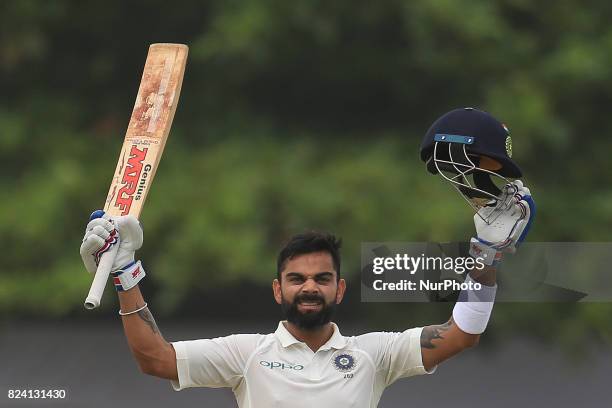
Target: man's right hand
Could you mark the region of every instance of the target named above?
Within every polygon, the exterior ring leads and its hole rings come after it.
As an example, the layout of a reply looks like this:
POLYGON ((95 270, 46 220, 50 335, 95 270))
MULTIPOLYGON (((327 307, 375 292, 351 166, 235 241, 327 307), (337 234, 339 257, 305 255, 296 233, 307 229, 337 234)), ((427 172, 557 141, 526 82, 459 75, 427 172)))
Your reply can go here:
MULTIPOLYGON (((145 275, 140 264, 135 262, 135 251, 141 248, 143 241, 143 230, 138 220, 132 215, 112 217, 99 210, 93 213, 90 221, 87 225, 80 249, 82 259, 88 272, 95 274, 101 256, 105 253, 114 245, 120 245, 113 263, 111 271, 116 278, 125 271, 135 272, 139 269, 143 272, 141 277, 137 272, 133 278, 138 278, 136 282, 129 281, 123 282, 123 287, 116 288, 126 290, 135 285, 145 275)), ((115 280, 116 287, 119 279, 115 280)), ((127 274, 121 278, 127 278, 127 274)))

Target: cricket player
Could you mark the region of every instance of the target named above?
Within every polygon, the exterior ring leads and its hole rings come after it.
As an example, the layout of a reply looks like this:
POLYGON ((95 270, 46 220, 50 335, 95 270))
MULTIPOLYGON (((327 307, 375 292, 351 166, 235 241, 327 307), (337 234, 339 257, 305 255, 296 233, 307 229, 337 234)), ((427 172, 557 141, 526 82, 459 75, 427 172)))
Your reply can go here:
POLYGON ((137 219, 131 216, 110 217, 98 212, 87 226, 80 253, 88 271, 95 274, 98 257, 113 245, 120 245, 113 266, 112 278, 118 293, 123 327, 132 353, 143 373, 170 380, 175 391, 193 387, 231 387, 240 408, 290 407, 301 408, 376 407, 385 388, 401 378, 433 373, 439 364, 464 350, 477 344, 489 321, 496 291, 495 270, 505 252, 514 252, 528 232, 535 210, 529 189, 518 180, 510 181, 506 177, 521 177, 520 170, 511 159, 511 142, 507 128, 486 112, 466 107, 449 112, 436 121, 428 131, 421 147, 421 156, 430 171, 440 175, 452 184, 477 211, 474 217, 476 236, 471 238, 470 255, 484 260, 485 268, 470 271, 465 282, 480 282, 483 289, 462 291, 447 323, 408 329, 402 332, 376 332, 355 336, 344 336, 332 319, 334 311, 343 298, 347 284, 341 273, 340 241, 330 234, 310 232, 292 236, 278 254, 276 277, 272 283, 273 295, 286 317, 272 334, 237 334, 224 337, 170 343, 164 339, 138 286, 145 273, 141 261, 135 261, 135 253, 143 244, 143 232, 137 219), (501 178, 504 184, 498 187, 491 177, 501 178))

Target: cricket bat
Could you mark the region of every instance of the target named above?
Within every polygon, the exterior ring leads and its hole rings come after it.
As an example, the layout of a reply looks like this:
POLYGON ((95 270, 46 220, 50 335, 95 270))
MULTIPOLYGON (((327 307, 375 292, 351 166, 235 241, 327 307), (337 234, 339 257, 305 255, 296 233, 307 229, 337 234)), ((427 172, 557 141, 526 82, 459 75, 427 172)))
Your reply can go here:
MULTIPOLYGON (((114 175, 104 207, 105 213, 114 216, 131 214, 139 218, 167 140, 178 102, 189 48, 182 44, 160 44, 150 45, 136 100, 114 175)), ((110 250, 101 256, 96 273, 84 305, 86 309, 98 308, 119 245, 113 245, 110 250)))

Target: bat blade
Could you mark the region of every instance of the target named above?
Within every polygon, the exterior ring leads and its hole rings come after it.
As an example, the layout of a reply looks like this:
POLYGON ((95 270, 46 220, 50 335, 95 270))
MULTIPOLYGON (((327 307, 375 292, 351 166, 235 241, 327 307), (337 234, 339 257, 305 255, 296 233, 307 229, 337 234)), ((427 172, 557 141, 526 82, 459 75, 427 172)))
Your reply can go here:
POLYGON ((170 129, 179 98, 187 58, 188 46, 180 44, 154 44, 150 47, 136 100, 126 134, 120 157, 109 191, 104 208, 105 212, 112 215, 125 215, 130 214, 139 217, 158 166, 170 129))
MULTIPOLYGON (((137 96, 116 168, 103 210, 108 214, 117 216, 130 214, 139 217, 154 177, 169 134, 179 98, 187 59, 188 47, 182 44, 152 44, 149 49, 137 96)), ((113 249, 101 257, 95 277, 85 303, 85 308, 94 309, 99 305, 118 245, 114 245, 113 249)))

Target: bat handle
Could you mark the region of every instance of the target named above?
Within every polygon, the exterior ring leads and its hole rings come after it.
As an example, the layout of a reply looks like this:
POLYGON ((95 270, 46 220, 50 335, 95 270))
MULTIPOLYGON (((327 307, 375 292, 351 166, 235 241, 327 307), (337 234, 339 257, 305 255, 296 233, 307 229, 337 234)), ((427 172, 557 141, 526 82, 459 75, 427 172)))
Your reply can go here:
POLYGON ((100 259, 96 273, 89 292, 84 304, 84 307, 89 310, 95 309, 99 306, 112 266, 119 247, 118 243, 111 247, 109 251, 103 254, 100 259))

